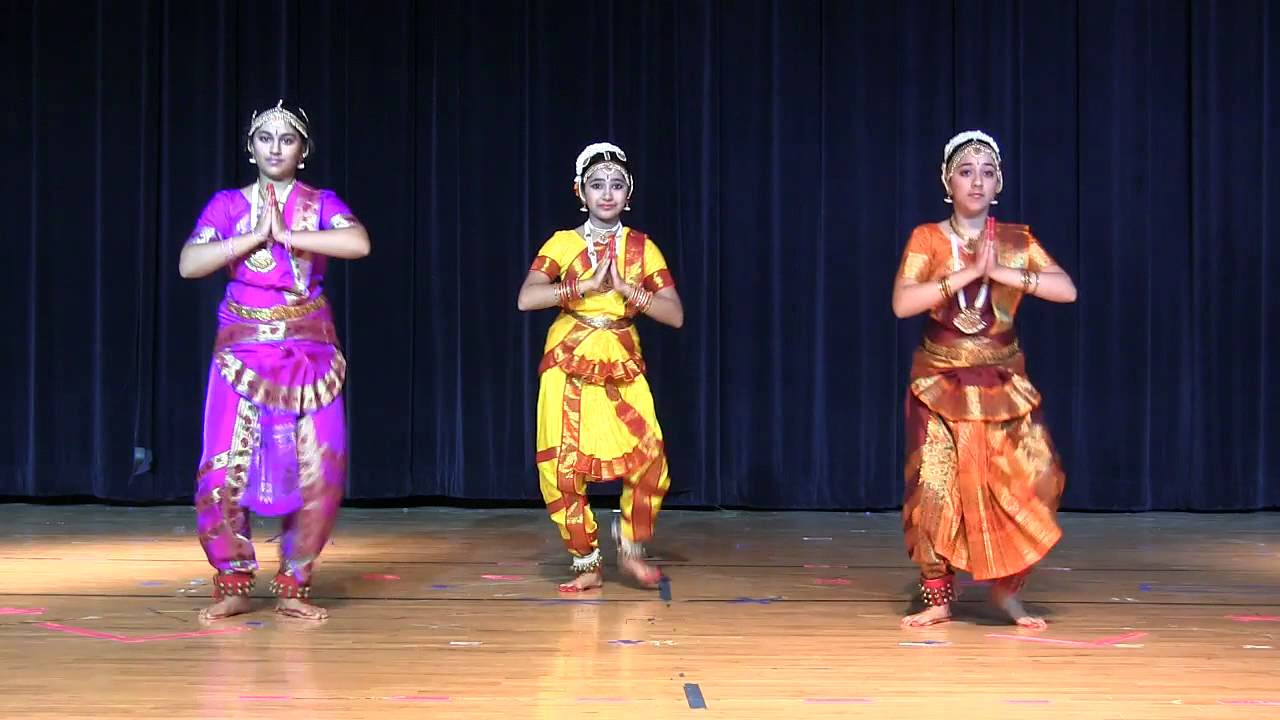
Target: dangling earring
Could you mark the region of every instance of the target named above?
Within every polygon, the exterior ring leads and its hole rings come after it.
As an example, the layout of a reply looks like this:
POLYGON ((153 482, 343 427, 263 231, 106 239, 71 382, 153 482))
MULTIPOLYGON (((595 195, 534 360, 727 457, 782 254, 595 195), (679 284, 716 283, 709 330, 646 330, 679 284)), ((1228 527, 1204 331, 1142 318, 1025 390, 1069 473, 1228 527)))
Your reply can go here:
POLYGON ((256 165, 256 159, 250 155, 249 159, 249 163, 252 164, 256 165))
POLYGON ((300 162, 298 166, 298 169, 305 169, 306 165, 305 166, 305 160, 304 162, 300 162))
POLYGON ((944 203, 951 204, 953 203, 953 198, 949 195, 944 198, 944 203))
POLYGON ((580 212, 584 213, 588 212, 588 211, 585 205, 584 205, 580 207, 580 212))
POLYGON ((624 211, 631 211, 631 208, 628 201, 628 203, 624 206, 624 211))
POLYGON ((998 205, 999 203, 998 199, 993 198, 991 202, 990 201, 990 205, 998 205))

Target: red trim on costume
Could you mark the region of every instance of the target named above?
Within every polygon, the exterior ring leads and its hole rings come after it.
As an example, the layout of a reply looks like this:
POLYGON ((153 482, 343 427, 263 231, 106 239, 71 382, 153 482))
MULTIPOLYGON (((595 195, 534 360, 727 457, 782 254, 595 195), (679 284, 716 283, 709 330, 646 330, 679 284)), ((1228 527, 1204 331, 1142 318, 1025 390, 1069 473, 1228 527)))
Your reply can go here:
POLYGON ((603 384, 608 381, 628 383, 643 375, 646 369, 643 358, 636 356, 634 342, 631 337, 632 327, 614 330, 600 329, 578 322, 561 341, 547 351, 540 362, 538 369, 539 375, 552 367, 560 367, 568 376, 580 378, 592 384, 603 384), (613 361, 593 360, 575 355, 576 348, 594 332, 612 332, 632 357, 625 360, 613 361))
MULTIPOLYGON (((639 285, 644 275, 644 252, 647 236, 643 233, 633 228, 628 230, 625 242, 623 264, 619 274, 626 283, 634 287, 639 285)), ((635 317, 639 311, 631 304, 627 304, 626 311, 626 317, 635 317)))
POLYGON ((573 260, 565 271, 565 279, 578 278, 590 269, 590 257, 585 247, 573 260))
POLYGON ((644 280, 644 287, 649 290, 656 293, 666 288, 675 286, 674 278, 671 272, 667 269, 662 269, 647 276, 644 280))
POLYGON ((534 260, 529 269, 532 271, 540 272, 546 275, 551 279, 558 279, 561 273, 561 269, 558 263, 552 258, 542 255, 538 255, 534 260))
POLYGON ((592 539, 585 527, 585 518, 587 510, 587 498, 578 492, 577 477, 573 461, 580 440, 582 380, 570 376, 566 382, 563 395, 562 430, 562 444, 568 444, 574 451, 560 454, 557 472, 557 486, 567 504, 564 526, 569 535, 569 547, 581 556, 593 552, 592 539))
POLYGON ((665 454, 654 460, 645 471, 634 488, 632 500, 631 522, 634 542, 644 542, 652 537, 655 519, 652 507, 652 499, 658 494, 661 474, 665 466, 665 454))

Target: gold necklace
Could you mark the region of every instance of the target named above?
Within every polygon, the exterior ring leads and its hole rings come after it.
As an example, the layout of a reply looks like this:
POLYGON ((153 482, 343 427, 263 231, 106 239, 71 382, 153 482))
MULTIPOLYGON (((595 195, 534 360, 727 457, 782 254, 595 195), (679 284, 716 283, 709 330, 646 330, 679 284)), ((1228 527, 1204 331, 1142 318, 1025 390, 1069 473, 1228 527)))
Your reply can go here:
POLYGON ((955 222, 955 216, 951 215, 948 220, 949 225, 953 232, 961 239, 963 249, 966 254, 974 254, 980 236, 969 237, 964 234, 955 222))
MULTIPOLYGON (((988 327, 986 319, 982 317, 982 309, 988 297, 990 278, 984 278, 981 287, 972 305, 967 303, 963 287, 956 292, 956 300, 961 311, 952 318, 952 324, 959 330, 968 335, 975 335, 988 327)), ((952 215, 949 222, 955 238, 952 242, 952 260, 955 265, 963 266, 963 261, 959 258, 960 243, 972 244, 977 238, 966 238, 959 230, 952 215)), ((972 247, 967 247, 966 252, 973 254, 972 247)))

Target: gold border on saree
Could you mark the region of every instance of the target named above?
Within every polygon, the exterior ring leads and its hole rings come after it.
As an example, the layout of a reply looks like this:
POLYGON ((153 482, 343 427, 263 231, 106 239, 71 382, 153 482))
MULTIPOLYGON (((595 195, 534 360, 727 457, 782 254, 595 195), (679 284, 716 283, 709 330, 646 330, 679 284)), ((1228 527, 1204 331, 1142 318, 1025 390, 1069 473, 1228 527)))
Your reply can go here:
POLYGON ((1020 352, 1019 342, 1015 340, 1008 345, 993 347, 984 341, 963 339, 952 345, 943 345, 924 338, 922 347, 929 354, 952 361, 973 365, 984 365, 1004 362, 1017 356, 1020 352))
POLYGON ((327 306, 327 299, 321 295, 314 299, 300 305, 279 305, 268 307, 255 307, 245 306, 228 299, 226 303, 227 309, 234 314, 245 319, 261 321, 268 321, 291 320, 303 318, 327 306))

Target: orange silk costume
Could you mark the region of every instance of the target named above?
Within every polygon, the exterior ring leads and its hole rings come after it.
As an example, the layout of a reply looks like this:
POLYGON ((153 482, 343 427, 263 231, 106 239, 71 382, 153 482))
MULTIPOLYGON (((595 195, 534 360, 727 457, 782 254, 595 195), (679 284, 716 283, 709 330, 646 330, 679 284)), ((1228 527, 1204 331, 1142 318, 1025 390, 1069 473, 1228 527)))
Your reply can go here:
MULTIPOLYGON (((1022 290, 993 283, 981 313, 988 326, 973 336, 958 331, 951 322, 961 312, 957 296, 932 309, 922 344, 915 353, 905 404, 906 452, 903 519, 907 551, 927 580, 949 576, 954 569, 969 571, 976 580, 1008 578, 1025 573, 1048 553, 1062 536, 1055 517, 1065 478, 1040 411, 1041 397, 1026 375, 1025 362, 1014 331, 1014 316, 1023 297, 1022 290)), ((936 224, 917 226, 908 241, 899 270, 901 278, 928 284, 957 269, 949 236, 936 224)), ((1056 264, 1025 225, 997 224, 997 260, 1003 266, 1035 272, 1056 264)), ((963 290, 971 306, 982 284, 978 280, 963 290)))
MULTIPOLYGON (((656 519, 670 482, 661 429, 656 416, 634 318, 636 312, 617 291, 573 298, 550 326, 541 363, 537 421, 536 460, 543 498, 572 556, 582 560, 597 551, 597 525, 587 499, 585 483, 622 478, 621 527, 624 540, 643 542, 652 536, 656 519)), ((659 247, 640 231, 624 227, 614 241, 619 273, 626 283, 656 292, 675 285, 659 247)), ((546 274, 552 281, 588 280, 594 272, 583 235, 577 229, 557 231, 540 249, 530 269, 546 274)), ((603 242, 595 248, 597 258, 604 259, 610 248, 603 242)))

